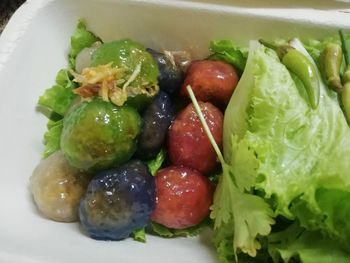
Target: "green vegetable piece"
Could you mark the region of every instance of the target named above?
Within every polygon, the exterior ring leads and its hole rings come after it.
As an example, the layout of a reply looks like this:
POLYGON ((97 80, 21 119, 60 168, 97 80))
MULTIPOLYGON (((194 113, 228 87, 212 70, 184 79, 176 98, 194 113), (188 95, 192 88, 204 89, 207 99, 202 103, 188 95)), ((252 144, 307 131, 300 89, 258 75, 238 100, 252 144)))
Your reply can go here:
POLYGON ((44 143, 45 147, 43 155, 44 158, 46 158, 52 154, 60 149, 60 139, 63 127, 63 121, 61 118, 61 120, 54 122, 56 121, 49 121, 47 125, 48 129, 45 133, 44 136, 44 143))
POLYGON ((343 88, 341 94, 341 98, 342 108, 345 116, 349 125, 350 125, 350 40, 346 38, 346 36, 342 29, 341 31, 340 29, 339 33, 341 41, 343 53, 344 53, 345 65, 346 66, 345 71, 343 75, 343 81, 344 83, 343 88))
POLYGON ((343 75, 343 82, 346 83, 350 82, 350 40, 348 39, 347 38, 343 30, 340 30, 339 32, 342 46, 342 50, 343 50, 346 67, 345 71, 343 75))
POLYGON ((151 174, 154 176, 155 176, 158 171, 161 167, 166 157, 166 152, 163 148, 157 155, 154 159, 148 161, 147 164, 151 174))
POLYGON ((49 113, 48 116, 51 120, 56 120, 61 119, 70 106, 73 101, 77 96, 71 90, 77 86, 72 80, 73 78, 67 70, 63 69, 57 73, 56 80, 56 85, 55 85, 48 89, 46 89, 43 95, 39 97, 38 105, 47 109, 49 113))
POLYGON ((77 83, 73 82, 73 77, 68 70, 64 69, 62 69, 57 73, 56 78, 56 84, 64 87, 68 89, 73 89, 77 87, 77 83))
POLYGON ((317 75, 317 71, 314 65, 310 63, 310 61, 300 52, 294 49, 290 49, 282 58, 282 62, 287 68, 301 79, 308 94, 311 106, 315 110, 318 106, 320 98, 320 91, 319 80, 317 75))
POLYGON ((144 46, 134 41, 127 39, 116 41, 103 44, 92 54, 91 63, 92 66, 104 65, 113 62, 114 66, 125 68, 127 72, 127 74, 131 75, 139 64, 141 64, 141 70, 136 79, 129 84, 134 87, 151 86, 157 84, 157 79, 159 74, 158 67, 156 62, 151 55, 151 54, 146 51, 144 46))
POLYGON ((134 240, 142 243, 146 243, 146 237, 145 228, 140 228, 142 229, 137 229, 133 231, 132 236, 134 240))
POLYGON ((349 124, 350 124, 350 82, 347 82, 343 87, 341 95, 341 100, 344 113, 345 116, 349 124))
POLYGON ((176 229, 168 228, 160 224, 154 223, 156 222, 151 222, 150 227, 151 232, 155 234, 165 238, 182 237, 191 237, 196 236, 206 227, 211 225, 211 220, 209 219, 205 219, 200 223, 195 226, 183 229, 176 229))
POLYGON ((214 53, 209 58, 209 59, 216 60, 222 60, 232 65, 237 68, 240 72, 243 72, 246 62, 247 57, 247 53, 243 51, 235 45, 232 41, 228 40, 222 40, 218 41, 211 41, 210 44, 210 51, 214 53))
POLYGON ((283 263, 295 262, 295 258, 300 259, 296 262, 310 263, 312 262, 323 263, 345 263, 349 262, 349 254, 344 250, 339 242, 323 235, 318 231, 308 231, 301 227, 296 223, 294 223, 285 230, 271 234, 268 238, 268 249, 274 263, 278 263, 285 262, 283 263))
POLYGON ((87 30, 85 21, 84 20, 80 20, 77 25, 76 29, 71 37, 71 48, 69 56, 70 65, 74 70, 75 66, 75 59, 79 52, 83 49, 87 47, 89 47, 94 43, 102 40, 96 36, 91 32, 87 30))
POLYGON ((283 64, 294 74, 301 80, 305 88, 308 95, 311 106, 314 109, 316 109, 319 103, 320 97, 320 81, 319 81, 316 68, 306 56, 297 50, 292 47, 288 45, 276 46, 270 43, 263 40, 259 40, 259 42, 269 48, 275 50, 283 64))
POLYGON ((48 117, 49 119, 47 126, 48 130, 44 133, 44 143, 45 147, 43 155, 44 159, 45 158, 60 149, 60 140, 61 134, 63 127, 63 123, 62 119, 64 115, 76 97, 76 96, 72 91, 76 84, 72 81, 73 77, 67 70, 63 69, 58 72, 56 79, 56 85, 46 90, 43 95, 39 97, 38 103, 40 111, 48 117))
POLYGON ((319 40, 320 39, 304 39, 303 44, 304 48, 306 49, 309 54, 318 65, 319 63, 319 59, 321 55, 322 52, 329 43, 339 44, 340 45, 341 43, 338 35, 334 35, 334 36, 327 37, 323 39, 319 40))
POLYGON ((141 120, 139 115, 134 108, 124 106, 118 107, 109 102, 103 101, 100 99, 95 99, 90 102, 85 101, 79 105, 65 117, 61 140, 61 148, 65 156, 71 164, 73 166, 83 170, 96 170, 119 165, 129 160, 136 149, 136 140, 141 128, 141 120))
POLYGON ((326 47, 321 54, 320 61, 320 65, 322 74, 328 86, 335 91, 339 93, 342 89, 342 85, 340 75, 340 68, 342 63, 342 59, 343 55, 341 46, 337 44, 331 43, 326 46, 326 47))
POLYGON ((350 215, 350 193, 348 190, 334 189, 326 187, 321 187, 316 190, 314 197, 315 204, 319 207, 323 214, 316 214, 311 207, 303 200, 298 198, 292 202, 291 210, 297 217, 300 225, 310 230, 324 231, 326 228, 329 235, 334 237, 343 244, 338 246, 349 249, 350 249, 349 243, 350 237, 350 228, 348 223, 348 219, 350 215))
POLYGON ((44 94, 43 95, 39 97, 38 104, 39 105, 47 108, 51 111, 63 116, 69 107, 76 96, 72 91, 71 89, 66 89, 68 88, 58 85, 54 85, 54 86, 46 90, 44 94))

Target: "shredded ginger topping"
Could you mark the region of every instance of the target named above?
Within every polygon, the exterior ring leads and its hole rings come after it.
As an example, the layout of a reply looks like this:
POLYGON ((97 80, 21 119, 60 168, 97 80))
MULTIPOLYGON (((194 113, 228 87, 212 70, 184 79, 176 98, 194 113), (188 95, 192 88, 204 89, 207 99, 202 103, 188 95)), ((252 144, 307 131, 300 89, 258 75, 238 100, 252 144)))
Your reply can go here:
POLYGON ((108 64, 85 68, 80 75, 75 72, 71 72, 74 77, 74 81, 81 84, 79 88, 75 89, 74 93, 79 95, 84 98, 91 98, 97 96, 101 97, 105 101, 110 101, 117 106, 121 106, 126 102, 128 97, 143 94, 151 97, 158 93, 159 87, 155 84, 150 85, 146 82, 143 86, 135 87, 131 86, 132 82, 137 78, 141 71, 141 63, 137 65, 135 69, 130 76, 127 75, 125 69, 112 66, 112 62, 108 64))

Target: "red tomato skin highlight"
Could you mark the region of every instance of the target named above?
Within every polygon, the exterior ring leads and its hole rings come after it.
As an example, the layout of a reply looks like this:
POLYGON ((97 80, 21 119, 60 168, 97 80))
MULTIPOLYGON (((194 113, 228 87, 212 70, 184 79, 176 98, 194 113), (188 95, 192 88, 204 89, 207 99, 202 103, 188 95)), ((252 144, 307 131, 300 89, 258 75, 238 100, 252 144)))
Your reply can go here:
POLYGON ((170 228, 177 229, 182 229, 194 226, 201 222, 206 217, 209 215, 210 209, 213 199, 213 194, 214 188, 209 179, 197 171, 183 166, 170 166, 159 171, 156 176, 156 207, 151 217, 154 222, 158 223, 170 228))
MULTIPOLYGON (((185 109, 178 114, 171 126, 168 133, 168 148, 169 158, 172 164, 177 165, 183 165, 195 169, 204 174, 211 172, 215 169, 218 163, 216 154, 206 134, 194 108, 193 104, 189 104, 185 109)), ((223 115, 220 110, 210 103, 199 102, 200 107, 203 114, 213 136, 219 147, 222 147, 223 121, 223 115)))
POLYGON ((198 101, 210 102, 221 108, 225 108, 229 101, 237 85, 239 78, 237 70, 229 64, 221 61, 201 60, 192 62, 187 71, 185 79, 181 89, 180 94, 185 97, 189 97, 186 87, 190 85, 198 101))

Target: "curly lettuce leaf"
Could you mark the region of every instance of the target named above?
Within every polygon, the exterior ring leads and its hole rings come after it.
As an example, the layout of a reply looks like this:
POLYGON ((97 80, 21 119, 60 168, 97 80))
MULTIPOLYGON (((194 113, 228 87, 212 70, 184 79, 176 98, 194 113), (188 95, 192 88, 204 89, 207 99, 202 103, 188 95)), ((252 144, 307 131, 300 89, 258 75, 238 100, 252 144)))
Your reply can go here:
MULTIPOLYGON (((349 222, 350 214, 350 192, 337 189, 327 188, 322 187, 317 189, 315 193, 312 205, 301 198, 297 198, 291 205, 291 210, 296 216, 300 222, 300 225, 310 230, 321 230, 328 233, 332 238, 337 240, 342 243, 344 247, 350 250, 350 226, 349 222), (317 207, 320 211, 315 212, 313 207, 317 207)), ((336 184, 341 182, 337 182, 336 184)))
POLYGON ((75 93, 74 95, 71 90, 59 85, 55 85, 50 88, 44 91, 46 92, 41 96, 39 98, 38 104, 41 106, 46 107, 52 111, 62 116, 63 116, 66 111, 71 104, 75 97, 75 93))
POLYGON ((75 98, 77 96, 71 91, 77 85, 73 82, 72 77, 67 70, 62 69, 58 73, 56 77, 56 84, 50 88, 45 90, 44 95, 40 96, 38 101, 38 105, 47 109, 51 113, 55 113, 61 116, 63 116, 75 98))
POLYGON ((214 197, 211 216, 214 221, 214 225, 216 245, 220 258, 227 258, 226 251, 227 244, 232 244, 231 249, 234 255, 241 251, 255 257, 258 249, 262 247, 257 239, 258 235, 265 236, 271 232, 271 226, 274 222, 273 217, 273 212, 267 203, 260 197, 249 193, 249 191, 256 181, 256 171, 258 163, 254 152, 250 151, 245 141, 237 142, 237 137, 232 137, 232 149, 235 154, 231 155, 231 160, 227 160, 229 164, 223 164, 223 173, 219 181, 214 197), (228 238, 221 239, 222 234, 228 238))
POLYGON ((71 105, 76 96, 72 91, 76 87, 76 83, 73 82, 73 77, 67 70, 63 69, 58 72, 56 79, 56 84, 52 87, 46 90, 43 95, 39 97, 38 104, 41 108, 40 109, 49 119, 47 126, 47 130, 44 135, 44 144, 45 146, 43 156, 45 158, 60 149, 60 140, 61 134, 63 127, 63 122, 62 120, 65 113, 71 105))
POLYGON ((216 142, 212 135, 199 106, 198 102, 190 86, 187 86, 187 90, 194 106, 196 112, 203 126, 204 130, 214 149, 222 166, 222 175, 216 189, 210 216, 214 221, 215 238, 220 258, 228 260, 226 253, 228 249, 221 249, 227 247, 227 245, 232 244, 231 248, 236 262, 238 250, 242 251, 253 257, 257 255, 257 250, 262 247, 258 240, 259 235, 264 236, 269 234, 271 230, 271 225, 274 224, 273 213, 268 204, 259 196, 250 194, 257 178, 256 171, 258 167, 258 162, 255 153, 251 151, 244 140, 239 141, 237 136, 231 134, 231 155, 224 159, 216 142), (221 240, 220 236, 226 236, 228 239, 221 240), (259 218, 258 222, 255 218, 259 218))
POLYGON ((283 231, 271 234, 268 238, 269 246, 269 252, 272 257, 274 263, 278 263, 282 260, 286 263, 290 262, 294 259, 298 262, 306 262, 329 263, 337 262, 338 263, 344 263, 349 262, 349 253, 342 249, 342 245, 316 231, 308 231, 298 225, 298 223, 295 223, 283 231))
POLYGON ((46 158, 52 154, 60 149, 60 139, 63 127, 63 121, 62 119, 60 120, 55 122, 50 120, 49 121, 47 125, 48 130, 45 132, 44 137, 44 143, 45 147, 43 155, 44 158, 46 158))
POLYGON ((57 74, 55 80, 57 85, 64 87, 68 89, 73 89, 77 87, 77 83, 73 82, 73 77, 69 72, 69 71, 65 69, 61 69, 57 74))
MULTIPOLYGON (((257 249, 256 241, 258 236, 268 234, 266 228, 270 215, 281 216, 292 220, 299 219, 308 231, 319 231, 344 245, 350 241, 350 222, 347 218, 350 210, 347 205, 341 208, 346 211, 339 212, 338 199, 329 196, 350 194, 350 164, 346 157, 350 155, 350 131, 340 107, 335 93, 328 90, 322 82, 320 104, 316 110, 312 110, 288 71, 280 62, 275 52, 254 42, 251 46, 245 70, 225 113, 224 128, 224 158, 232 170, 232 156, 236 155, 243 159, 252 160, 246 152, 252 152, 257 161, 257 168, 253 171, 244 172, 244 170, 231 173, 231 186, 226 185, 230 176, 224 175, 225 184, 219 185, 217 192, 227 196, 237 194, 260 198, 261 204, 254 208, 260 208, 260 213, 249 214, 255 219, 252 223, 265 222, 265 232, 260 233, 247 225, 247 221, 239 222, 240 227, 235 227, 238 217, 250 212, 247 204, 239 210, 240 214, 231 212, 231 220, 228 214, 215 218, 229 225, 223 225, 226 229, 230 229, 235 238, 240 235, 248 237, 243 244, 233 243, 234 251, 250 252, 245 248, 249 247, 251 252, 257 249), (245 152, 236 148, 236 144, 244 143, 246 148, 245 152), (302 200, 303 204, 296 208, 296 200, 302 200), (238 189, 237 182, 244 182, 238 189), (341 226, 336 227, 337 222, 341 222, 341 226), (253 190, 248 192, 249 184, 253 190), (267 207, 264 212, 262 204, 267 207), (333 193, 322 191, 327 189, 333 193), (238 141, 232 140, 233 135, 238 141), (257 190, 261 195, 255 195, 257 190)), ((215 210, 227 210, 243 200, 230 198, 227 202, 224 197, 214 201, 215 210)), ((347 260, 350 261, 350 253, 347 260)))
POLYGON ((209 58, 213 60, 221 60, 226 62, 234 66, 241 72, 244 70, 247 58, 247 52, 246 52, 242 49, 237 47, 232 41, 228 40, 221 40, 217 41, 211 41, 210 44, 210 51, 214 53, 209 57, 209 58))

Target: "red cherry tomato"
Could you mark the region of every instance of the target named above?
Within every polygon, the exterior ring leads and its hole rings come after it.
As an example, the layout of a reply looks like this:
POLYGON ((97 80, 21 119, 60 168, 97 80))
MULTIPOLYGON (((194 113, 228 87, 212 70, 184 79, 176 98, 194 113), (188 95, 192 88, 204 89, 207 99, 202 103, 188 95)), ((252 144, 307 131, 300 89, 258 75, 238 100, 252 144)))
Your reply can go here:
MULTIPOLYGON (((168 134, 168 150, 170 161, 175 165, 183 165, 197 170, 204 174, 205 174, 214 170, 218 163, 216 154, 212 146, 194 109, 193 104, 189 104, 183 111, 178 114, 170 128, 168 134)), ((199 102, 200 107, 217 144, 221 147, 222 145, 223 121, 223 115, 220 110, 210 103, 199 102)))
POLYGON ((209 179, 201 174, 197 171, 183 166, 171 166, 159 171, 156 176, 156 191, 157 195, 156 200, 156 207, 151 217, 154 222, 158 223, 170 228, 178 229, 182 229, 194 226, 201 222, 209 213, 213 198, 213 186, 209 179))
POLYGON ((198 101, 210 102, 219 107, 223 108, 227 105, 236 86, 239 78, 236 69, 231 65, 221 61, 202 60, 192 62, 187 71, 186 77, 182 86, 181 91, 181 95, 188 97, 188 93, 186 89, 187 85, 191 85, 193 91, 198 101))

